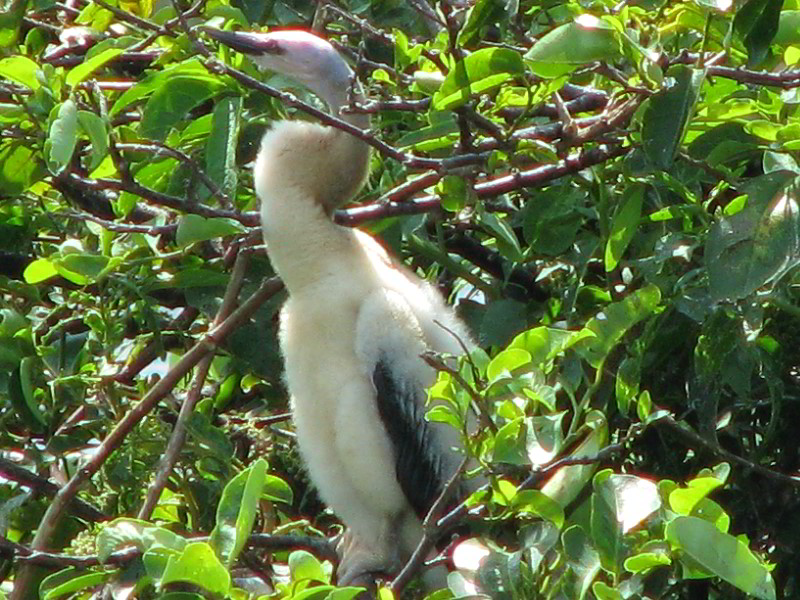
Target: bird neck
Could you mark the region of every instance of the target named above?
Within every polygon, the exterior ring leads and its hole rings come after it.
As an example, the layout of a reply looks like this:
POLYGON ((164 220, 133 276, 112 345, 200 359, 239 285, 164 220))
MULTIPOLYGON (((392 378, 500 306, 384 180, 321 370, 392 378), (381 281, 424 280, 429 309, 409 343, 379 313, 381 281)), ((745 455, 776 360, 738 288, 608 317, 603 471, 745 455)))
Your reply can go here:
POLYGON ((330 218, 333 210, 353 197, 362 186, 368 173, 369 147, 362 141, 338 129, 300 121, 280 121, 264 137, 254 170, 256 192, 261 201, 261 213, 264 236, 273 265, 285 282, 290 293, 325 276, 327 267, 335 257, 349 252, 351 232, 334 224, 330 218))
POLYGON ((353 83, 351 79, 353 75, 352 71, 347 67, 348 76, 343 80, 336 83, 327 82, 310 88, 325 102, 334 116, 361 129, 367 129, 369 125, 369 115, 365 113, 347 112, 342 112, 343 108, 350 105, 352 100, 359 101, 363 100, 363 94, 358 82, 353 83))
POLYGON ((353 231, 334 224, 319 203, 286 190, 289 194, 279 193, 262 200, 262 226, 268 254, 274 270, 282 279, 290 295, 296 295, 312 286, 324 284, 332 273, 339 271, 330 265, 337 260, 349 256, 353 231))
MULTIPOLYGON (((327 279, 331 264, 340 259, 346 260, 352 248, 353 232, 333 223, 331 217, 334 210, 352 199, 364 184, 368 174, 370 150, 364 141, 340 129, 302 121, 281 121, 265 134, 254 170, 256 192, 261 201, 261 213, 264 236, 273 265, 292 295, 300 289, 327 279)), ((369 115, 362 113, 341 113, 342 107, 349 103, 352 72, 343 60, 340 72, 306 85, 324 101, 335 116, 361 129, 369 127, 369 115)), ((360 90, 355 88, 356 99, 360 96, 360 90)))

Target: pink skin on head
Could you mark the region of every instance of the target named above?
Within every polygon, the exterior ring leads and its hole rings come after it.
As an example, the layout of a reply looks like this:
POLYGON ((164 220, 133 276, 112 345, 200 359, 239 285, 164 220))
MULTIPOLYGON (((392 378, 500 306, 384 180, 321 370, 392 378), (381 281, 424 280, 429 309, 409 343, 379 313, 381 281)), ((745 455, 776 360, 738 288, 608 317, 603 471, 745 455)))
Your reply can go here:
POLYGON ((338 115, 338 109, 346 103, 346 94, 353 72, 332 45, 326 40, 310 32, 299 30, 279 30, 261 34, 251 34, 258 36, 264 41, 277 45, 277 51, 251 57, 252 61, 261 68, 271 70, 289 76, 302 83, 325 101, 334 113, 338 115))

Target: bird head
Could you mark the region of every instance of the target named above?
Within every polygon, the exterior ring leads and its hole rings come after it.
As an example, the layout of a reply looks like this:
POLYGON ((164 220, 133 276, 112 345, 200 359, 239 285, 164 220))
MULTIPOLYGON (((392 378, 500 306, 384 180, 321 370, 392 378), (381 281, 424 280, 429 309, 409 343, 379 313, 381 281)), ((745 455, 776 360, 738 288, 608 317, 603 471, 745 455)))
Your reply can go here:
POLYGON ((353 72, 341 56, 329 42, 314 34, 303 30, 286 30, 272 31, 267 33, 226 31, 204 27, 203 30, 212 38, 244 54, 262 70, 269 70, 292 78, 307 87, 323 99, 335 113, 346 101, 346 91, 349 87, 353 72))

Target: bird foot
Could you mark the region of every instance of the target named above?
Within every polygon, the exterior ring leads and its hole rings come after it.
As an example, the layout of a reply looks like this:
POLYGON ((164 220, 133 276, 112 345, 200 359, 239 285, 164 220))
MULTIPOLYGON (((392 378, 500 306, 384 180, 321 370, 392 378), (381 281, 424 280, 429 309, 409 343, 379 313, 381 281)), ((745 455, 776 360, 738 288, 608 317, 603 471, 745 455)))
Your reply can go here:
POLYGON ((337 544, 337 552, 341 558, 337 571, 338 586, 363 586, 369 589, 375 589, 377 580, 386 579, 402 567, 398 556, 387 556, 385 552, 380 552, 373 548, 366 545, 348 530, 340 538, 337 544))

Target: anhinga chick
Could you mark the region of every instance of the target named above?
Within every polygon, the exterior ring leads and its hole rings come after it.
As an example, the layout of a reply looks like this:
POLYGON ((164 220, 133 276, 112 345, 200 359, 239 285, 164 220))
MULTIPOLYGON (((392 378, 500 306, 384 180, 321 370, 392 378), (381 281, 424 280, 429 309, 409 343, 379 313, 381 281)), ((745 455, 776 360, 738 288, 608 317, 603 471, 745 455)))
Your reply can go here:
MULTIPOLYGON (((338 574, 340 584, 364 581, 376 573, 396 573, 422 538, 421 521, 461 461, 459 434, 453 428, 425 421, 426 388, 435 381, 435 371, 420 358, 425 351, 461 354, 457 337, 468 342, 469 334, 437 292, 393 258, 368 234, 332 223, 333 210, 352 199, 364 183, 368 173, 369 147, 362 141, 338 129, 305 122, 280 121, 265 134, 254 168, 255 189, 260 200, 264 236, 271 262, 290 293, 281 315, 280 340, 300 450, 321 496, 347 527, 338 574)), ((211 37, 249 56, 257 66, 292 77, 318 95, 337 116, 363 129, 369 125, 367 115, 339 112, 353 87, 353 71, 327 41, 305 31, 278 31, 265 34, 206 30, 211 37)))

